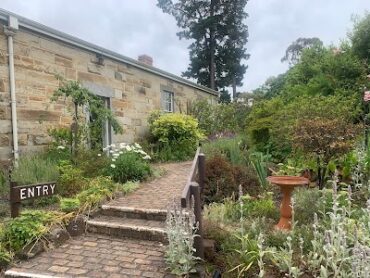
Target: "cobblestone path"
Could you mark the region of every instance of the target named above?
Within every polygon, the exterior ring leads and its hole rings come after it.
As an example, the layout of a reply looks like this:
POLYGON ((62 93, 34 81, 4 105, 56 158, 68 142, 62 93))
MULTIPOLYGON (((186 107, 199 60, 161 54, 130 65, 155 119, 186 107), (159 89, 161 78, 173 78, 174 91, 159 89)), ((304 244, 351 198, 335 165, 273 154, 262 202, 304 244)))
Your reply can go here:
POLYGON ((101 214, 95 218, 88 221, 88 234, 73 238, 58 248, 45 252, 34 258, 16 265, 6 272, 6 277, 32 277, 36 278, 59 277, 174 277, 167 273, 164 258, 165 240, 164 227, 165 211, 174 199, 179 199, 191 167, 191 161, 182 163, 174 163, 161 165, 166 172, 162 177, 142 184, 138 190, 127 196, 115 199, 102 207, 101 214))

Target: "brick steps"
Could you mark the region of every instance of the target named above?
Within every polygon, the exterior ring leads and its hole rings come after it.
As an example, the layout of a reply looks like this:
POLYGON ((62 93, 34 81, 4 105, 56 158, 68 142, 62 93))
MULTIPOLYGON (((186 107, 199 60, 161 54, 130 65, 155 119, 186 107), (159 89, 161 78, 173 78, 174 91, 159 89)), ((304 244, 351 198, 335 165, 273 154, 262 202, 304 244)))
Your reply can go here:
POLYGON ((150 209, 144 209, 131 207, 127 207, 115 205, 103 205, 101 210, 100 212, 102 215, 120 217, 138 219, 152 220, 161 221, 165 221, 167 212, 166 210, 150 209))
POLYGON ((166 243, 167 241, 165 230, 165 222, 161 221, 129 218, 110 216, 101 215, 87 221, 87 232, 107 235, 122 238, 130 238, 143 240, 156 241, 166 243))

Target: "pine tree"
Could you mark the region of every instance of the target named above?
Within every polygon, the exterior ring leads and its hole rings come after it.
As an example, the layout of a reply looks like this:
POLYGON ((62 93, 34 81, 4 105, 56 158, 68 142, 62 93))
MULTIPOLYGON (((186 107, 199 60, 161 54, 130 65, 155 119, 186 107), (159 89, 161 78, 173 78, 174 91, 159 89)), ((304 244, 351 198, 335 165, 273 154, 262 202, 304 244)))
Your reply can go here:
POLYGON ((241 62, 249 58, 245 46, 248 36, 248 29, 244 21, 247 15, 245 8, 248 0, 179 0, 175 1, 169 0, 158 0, 158 5, 164 12, 172 15, 176 19, 177 25, 181 30, 177 34, 180 39, 191 39, 195 41, 189 46, 190 63, 188 68, 183 74, 184 77, 195 78, 198 83, 216 90, 231 86, 236 90, 236 86, 242 85, 242 81, 246 68, 241 62))

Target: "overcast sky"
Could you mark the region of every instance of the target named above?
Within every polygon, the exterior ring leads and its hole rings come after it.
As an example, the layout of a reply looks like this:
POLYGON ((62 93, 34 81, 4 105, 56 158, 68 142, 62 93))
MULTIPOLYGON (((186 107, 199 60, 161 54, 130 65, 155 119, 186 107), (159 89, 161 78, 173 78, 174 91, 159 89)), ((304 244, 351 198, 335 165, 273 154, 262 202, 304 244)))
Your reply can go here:
MULTIPOLYGON (((164 14, 156 5, 157 0, 0 0, 0 7, 72 35, 133 58, 145 53, 153 57, 155 66, 178 75, 185 71, 188 65, 188 41, 179 40, 176 35, 177 29, 175 21, 170 15, 164 14)), ((287 64, 282 64, 280 60, 289 44, 299 37, 318 37, 326 44, 336 44, 345 38, 352 25, 351 16, 355 14, 363 15, 366 10, 370 10, 370 0, 249 0, 247 5, 249 33, 248 51, 251 56, 247 63, 249 67, 244 79, 244 86, 238 91, 245 91, 253 89, 262 84, 269 77, 283 72, 287 69, 287 64)))

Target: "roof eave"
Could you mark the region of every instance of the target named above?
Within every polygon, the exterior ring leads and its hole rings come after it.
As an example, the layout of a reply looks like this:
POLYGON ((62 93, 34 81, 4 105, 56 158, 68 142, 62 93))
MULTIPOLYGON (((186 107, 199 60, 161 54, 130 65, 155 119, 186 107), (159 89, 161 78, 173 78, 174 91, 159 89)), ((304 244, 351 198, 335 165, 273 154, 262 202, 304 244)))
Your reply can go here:
POLYGON ((194 88, 215 96, 220 94, 216 91, 201 85, 199 85, 190 81, 170 73, 148 65, 143 64, 133 59, 120 54, 72 36, 49 27, 39 23, 13 13, 0 8, 0 19, 1 19, 7 22, 9 16, 13 16, 17 18, 19 22, 19 27, 23 28, 66 43, 77 47, 83 49, 99 54, 111 59, 128 64, 132 66, 165 78, 167 78, 180 83, 194 88))

